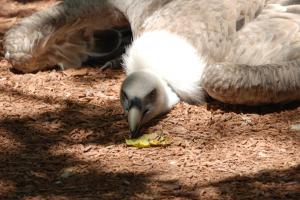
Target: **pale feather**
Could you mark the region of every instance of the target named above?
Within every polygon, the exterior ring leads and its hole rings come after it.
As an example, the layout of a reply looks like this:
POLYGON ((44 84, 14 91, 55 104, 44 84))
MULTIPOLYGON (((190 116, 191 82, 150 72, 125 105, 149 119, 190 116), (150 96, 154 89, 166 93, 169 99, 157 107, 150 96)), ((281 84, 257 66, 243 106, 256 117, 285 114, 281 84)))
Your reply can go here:
POLYGON ((276 4, 270 4, 266 5, 258 17, 238 31, 232 41, 232 47, 228 54, 224 63, 212 64, 206 67, 202 82, 203 86, 210 96, 227 103, 255 105, 259 104, 276 103, 294 101, 300 99, 300 7, 299 3, 295 4, 295 1, 282 1, 284 5, 276 4))

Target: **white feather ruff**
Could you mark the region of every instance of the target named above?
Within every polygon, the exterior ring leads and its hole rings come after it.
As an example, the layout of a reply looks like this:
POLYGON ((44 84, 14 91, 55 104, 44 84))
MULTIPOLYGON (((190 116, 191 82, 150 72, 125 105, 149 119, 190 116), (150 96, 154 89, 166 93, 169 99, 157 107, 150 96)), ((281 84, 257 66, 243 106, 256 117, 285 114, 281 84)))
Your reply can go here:
POLYGON ((199 91, 201 79, 204 67, 206 66, 206 62, 202 57, 198 55, 197 50, 185 39, 179 36, 166 31, 155 31, 151 32, 146 32, 134 41, 130 48, 127 49, 127 52, 124 57, 124 65, 127 75, 140 70, 144 70, 151 71, 167 83, 177 94, 181 98, 193 100, 196 99, 199 91))

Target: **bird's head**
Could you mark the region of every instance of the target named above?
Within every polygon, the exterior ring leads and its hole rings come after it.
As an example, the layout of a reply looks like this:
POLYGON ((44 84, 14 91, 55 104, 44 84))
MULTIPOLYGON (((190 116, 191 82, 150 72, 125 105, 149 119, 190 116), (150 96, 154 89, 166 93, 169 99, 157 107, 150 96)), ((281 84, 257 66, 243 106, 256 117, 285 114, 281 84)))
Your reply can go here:
POLYGON ((144 124, 148 122, 155 117, 169 110, 168 100, 167 96, 166 91, 163 84, 159 78, 155 75, 151 73, 143 71, 139 71, 131 74, 126 78, 121 87, 120 97, 122 106, 126 113, 128 117, 128 122, 130 131, 132 137, 137 137, 141 128, 144 124))

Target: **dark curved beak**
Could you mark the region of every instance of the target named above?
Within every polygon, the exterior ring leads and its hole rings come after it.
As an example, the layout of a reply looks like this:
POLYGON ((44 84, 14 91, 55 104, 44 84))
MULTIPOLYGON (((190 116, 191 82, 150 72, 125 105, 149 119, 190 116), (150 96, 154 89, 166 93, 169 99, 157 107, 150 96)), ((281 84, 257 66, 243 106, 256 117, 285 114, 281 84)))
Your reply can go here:
POLYGON ((128 116, 128 120, 129 128, 131 133, 131 137, 134 138, 139 136, 140 130, 142 123, 142 121, 143 117, 142 112, 138 107, 134 106, 129 109, 128 116))

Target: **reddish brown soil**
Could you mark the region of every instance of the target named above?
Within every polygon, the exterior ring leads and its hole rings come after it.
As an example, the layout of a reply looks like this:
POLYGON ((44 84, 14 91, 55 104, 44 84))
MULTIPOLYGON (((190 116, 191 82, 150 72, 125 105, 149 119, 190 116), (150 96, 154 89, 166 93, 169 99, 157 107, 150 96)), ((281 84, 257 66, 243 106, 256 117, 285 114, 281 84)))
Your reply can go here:
MULTIPOLYGON (((220 199, 300 199, 300 132, 291 129, 291 125, 300 123, 300 103, 285 106, 249 108, 229 106, 214 102, 206 106, 196 106, 180 103, 173 111, 149 125, 147 130, 161 130, 174 139, 172 145, 166 148, 137 149, 125 146, 124 139, 128 134, 128 127, 119 102, 118 95, 120 85, 124 77, 122 70, 101 72, 98 68, 85 68, 78 70, 40 72, 36 74, 17 75, 10 71, 10 65, 1 57, 0 67, 0 199, 45 200, 62 200, 131 199, 201 199, 205 200, 220 199)), ((18 1, 2 0, 0 10, 0 39, 5 30, 21 17, 28 15, 34 11, 48 5, 51 1, 33 1, 23 4, 18 1)))

